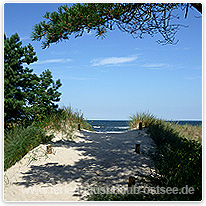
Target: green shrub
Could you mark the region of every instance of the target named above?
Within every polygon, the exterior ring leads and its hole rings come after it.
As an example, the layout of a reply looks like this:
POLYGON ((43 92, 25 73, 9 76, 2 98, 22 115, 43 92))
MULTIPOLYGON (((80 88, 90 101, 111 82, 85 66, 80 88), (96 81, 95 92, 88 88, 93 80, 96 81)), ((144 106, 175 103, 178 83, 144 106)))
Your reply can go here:
POLYGON ((176 125, 170 123, 162 120, 157 120, 150 125, 148 131, 151 137, 154 141, 156 145, 155 155, 152 157, 155 163, 155 167, 158 174, 157 178, 152 181, 157 185, 168 187, 176 187, 181 188, 187 185, 195 189, 195 193, 192 195, 181 195, 178 200, 201 200, 202 196, 202 147, 201 143, 195 140, 191 140, 190 138, 186 138, 186 134, 181 133, 176 129, 176 125))

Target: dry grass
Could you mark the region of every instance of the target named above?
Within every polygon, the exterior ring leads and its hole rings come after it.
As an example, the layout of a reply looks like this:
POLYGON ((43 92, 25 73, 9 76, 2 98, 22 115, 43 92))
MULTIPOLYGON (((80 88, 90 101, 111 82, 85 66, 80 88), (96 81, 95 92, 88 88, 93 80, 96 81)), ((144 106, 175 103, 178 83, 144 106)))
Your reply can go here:
POLYGON ((202 126, 195 126, 187 124, 185 125, 179 125, 175 124, 177 125, 173 125, 174 129, 178 132, 181 137, 184 137, 188 139, 189 140, 195 140, 201 143, 202 143, 202 126))

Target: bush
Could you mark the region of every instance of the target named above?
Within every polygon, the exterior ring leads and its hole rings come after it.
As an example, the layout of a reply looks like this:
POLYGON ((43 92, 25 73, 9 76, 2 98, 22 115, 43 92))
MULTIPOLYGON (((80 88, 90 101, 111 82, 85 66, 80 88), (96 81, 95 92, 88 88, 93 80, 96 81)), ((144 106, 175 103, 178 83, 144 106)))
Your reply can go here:
POLYGON ((176 126, 168 122, 162 120, 158 120, 153 122, 149 127, 148 131, 151 137, 154 141, 156 145, 155 155, 152 157, 155 163, 156 170, 158 174, 158 178, 154 179, 153 178, 153 182, 158 185, 166 187, 176 187, 181 188, 187 185, 195 189, 195 193, 192 195, 185 195, 179 196, 179 200, 201 200, 202 196, 202 147, 201 143, 195 140, 187 139, 184 135, 179 133, 179 131, 175 129, 176 126))

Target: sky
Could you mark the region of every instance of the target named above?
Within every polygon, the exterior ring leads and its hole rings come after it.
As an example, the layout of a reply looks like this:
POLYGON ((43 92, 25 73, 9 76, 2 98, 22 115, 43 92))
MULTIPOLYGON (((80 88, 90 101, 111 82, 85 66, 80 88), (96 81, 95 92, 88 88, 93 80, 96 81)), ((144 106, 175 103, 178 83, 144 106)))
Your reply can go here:
POLYGON ((130 34, 122 32, 118 29, 107 33, 107 37, 103 39, 96 39, 94 31, 79 38, 72 37, 67 41, 52 45, 46 49, 42 49, 41 42, 36 41, 32 41, 30 37, 33 30, 34 25, 44 20, 42 16, 47 12, 57 11, 58 7, 66 3, 6 3, 4 6, 4 31, 7 37, 11 37, 11 35, 18 33, 24 46, 31 43, 35 51, 38 58, 37 62, 28 66, 36 73, 39 74, 48 68, 52 73, 54 80, 60 79, 62 83, 62 87, 58 90, 62 93, 61 97, 60 106, 70 106, 74 109, 81 110, 87 119, 126 120, 131 116, 139 112, 149 112, 160 118, 168 120, 202 120, 202 19, 200 14, 195 10, 190 10, 186 19, 184 17, 184 12, 180 12, 180 23, 189 27, 182 27, 176 35, 176 39, 180 41, 175 45, 161 45, 156 42, 162 37, 158 35, 154 37, 145 35, 143 39, 133 38, 130 34))

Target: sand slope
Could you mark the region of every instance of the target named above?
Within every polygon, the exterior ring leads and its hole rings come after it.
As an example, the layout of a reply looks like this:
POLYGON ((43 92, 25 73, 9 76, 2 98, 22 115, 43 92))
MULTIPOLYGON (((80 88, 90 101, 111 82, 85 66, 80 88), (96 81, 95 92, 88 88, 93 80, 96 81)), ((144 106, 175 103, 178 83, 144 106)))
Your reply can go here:
POLYGON ((55 137, 52 141, 52 147, 53 153, 45 155, 47 145, 40 145, 36 148, 28 153, 23 159, 7 170, 4 174, 4 201, 79 201, 86 200, 86 196, 93 187, 91 186, 127 186, 128 177, 131 175, 138 178, 139 174, 149 174, 151 171, 152 162, 147 155, 149 149, 153 147, 153 141, 144 130, 133 130, 123 133, 97 133, 85 131, 77 132, 74 141, 68 141, 62 138, 62 134, 55 134, 55 137), (141 153, 136 155, 135 151, 135 143, 141 143, 141 153))

